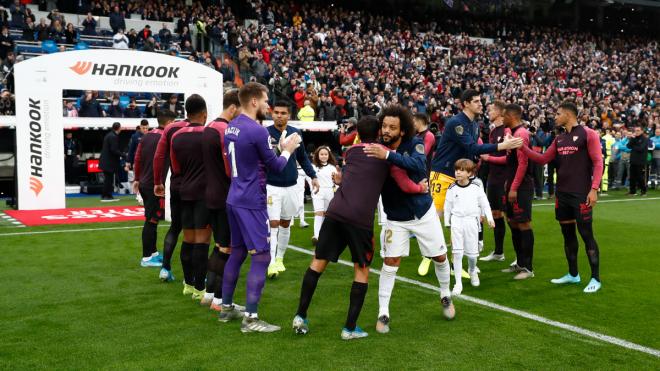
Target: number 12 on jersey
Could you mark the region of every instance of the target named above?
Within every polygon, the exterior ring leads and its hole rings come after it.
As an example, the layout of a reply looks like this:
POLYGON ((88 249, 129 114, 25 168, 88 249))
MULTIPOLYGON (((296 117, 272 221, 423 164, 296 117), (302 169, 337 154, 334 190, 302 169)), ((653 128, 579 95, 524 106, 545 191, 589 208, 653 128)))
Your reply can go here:
POLYGON ((235 146, 235 142, 231 141, 228 145, 228 152, 231 159, 231 173, 233 178, 237 177, 238 175, 237 167, 236 163, 235 146))

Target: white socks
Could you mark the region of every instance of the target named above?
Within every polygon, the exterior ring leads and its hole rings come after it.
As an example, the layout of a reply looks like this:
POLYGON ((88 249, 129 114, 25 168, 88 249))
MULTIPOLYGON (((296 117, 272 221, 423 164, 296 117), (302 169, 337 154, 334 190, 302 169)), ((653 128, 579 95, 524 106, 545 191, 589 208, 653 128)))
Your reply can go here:
POLYGON ((284 228, 279 226, 278 230, 277 243, 277 251, 276 258, 283 258, 284 256, 290 240, 290 227, 284 228))
POLYGON ((216 298, 214 297, 212 301, 212 304, 217 305, 221 305, 222 303, 222 299, 220 298, 216 298))
POLYGON ((214 293, 210 292, 211 293, 207 292, 204 295, 204 299, 208 300, 213 299, 214 299, 214 293))
POLYGON ((276 255, 278 244, 278 229, 280 228, 272 228, 271 226, 270 231, 270 246, 271 264, 275 262, 276 255))
POLYGON ((396 276, 396 272, 398 271, 398 267, 383 264, 380 275, 379 280, 379 287, 378 291, 379 301, 379 313, 378 317, 385 315, 389 316, 389 304, 392 293, 394 287, 396 276))
POLYGON ((440 288, 440 292, 441 298, 451 296, 450 291, 450 266, 447 257, 444 262, 440 263, 434 260, 433 260, 435 267, 435 272, 440 288))
POLYGON ((321 227, 322 224, 325 218, 322 216, 315 215, 314 220, 314 238, 318 238, 321 227))

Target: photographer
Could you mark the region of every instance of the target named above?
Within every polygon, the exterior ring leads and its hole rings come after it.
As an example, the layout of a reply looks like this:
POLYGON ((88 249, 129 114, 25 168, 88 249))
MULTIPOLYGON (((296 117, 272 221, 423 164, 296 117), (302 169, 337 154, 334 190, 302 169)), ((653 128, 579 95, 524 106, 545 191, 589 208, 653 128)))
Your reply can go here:
POLYGON ((345 147, 353 145, 357 137, 357 132, 356 128, 357 120, 353 118, 350 118, 345 122, 340 123, 339 128, 339 144, 345 147))

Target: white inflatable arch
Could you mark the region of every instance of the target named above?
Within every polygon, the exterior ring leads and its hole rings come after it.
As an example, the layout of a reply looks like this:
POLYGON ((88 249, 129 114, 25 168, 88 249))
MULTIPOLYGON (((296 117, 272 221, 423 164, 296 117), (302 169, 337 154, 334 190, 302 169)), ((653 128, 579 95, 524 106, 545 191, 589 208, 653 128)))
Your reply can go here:
MULTIPOLYGON (((65 208, 65 193, 63 149, 63 134, 64 124, 62 96, 62 90, 89 90, 131 92, 166 92, 183 93, 186 97, 195 93, 205 98, 208 108, 209 118, 217 117, 222 109, 222 75, 209 67, 185 59, 157 53, 123 50, 83 50, 51 54, 30 59, 15 65, 16 96, 16 116, 18 204, 20 210, 54 209, 65 208)), ((67 119, 66 127, 72 127, 71 122, 76 120, 67 119)))

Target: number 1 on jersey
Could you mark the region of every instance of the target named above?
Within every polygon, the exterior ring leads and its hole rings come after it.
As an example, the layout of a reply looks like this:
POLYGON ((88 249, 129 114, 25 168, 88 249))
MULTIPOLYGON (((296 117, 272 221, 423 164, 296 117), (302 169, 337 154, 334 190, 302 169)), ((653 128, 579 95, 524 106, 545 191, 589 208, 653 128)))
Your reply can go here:
POLYGON ((237 177, 238 175, 236 163, 235 150, 235 142, 231 141, 228 146, 228 150, 231 160, 231 167, 232 177, 237 177))

